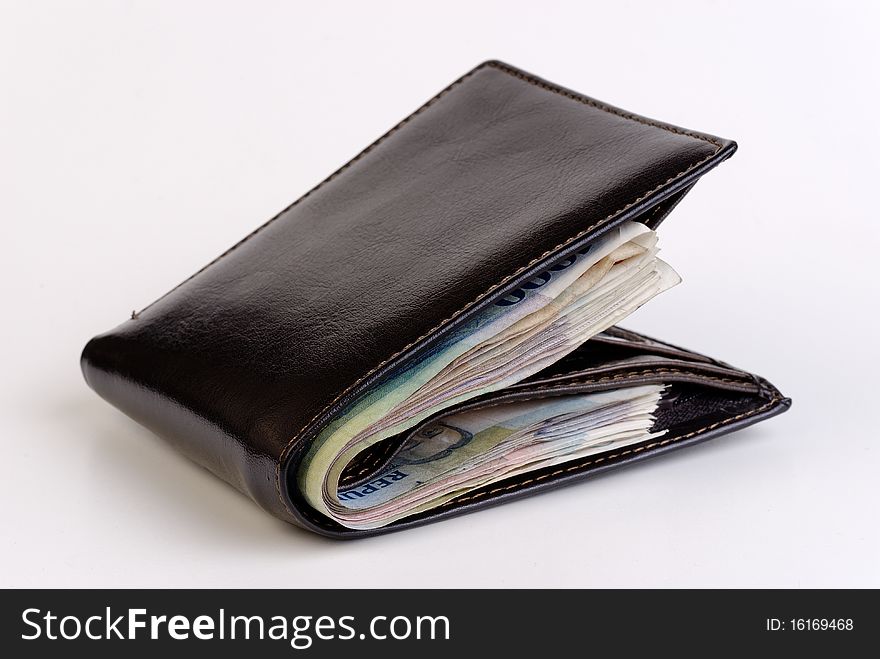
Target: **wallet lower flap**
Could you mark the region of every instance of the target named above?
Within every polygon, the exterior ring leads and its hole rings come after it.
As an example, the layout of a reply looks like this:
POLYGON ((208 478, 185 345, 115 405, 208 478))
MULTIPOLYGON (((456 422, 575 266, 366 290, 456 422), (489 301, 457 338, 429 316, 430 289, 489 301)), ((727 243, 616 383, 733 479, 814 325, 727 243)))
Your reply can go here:
POLYGON ((381 529, 369 531, 353 531, 326 520, 327 530, 333 533, 364 535, 409 527, 495 503, 498 498, 508 499, 578 479, 614 466, 652 456, 673 448, 698 442, 777 414, 788 408, 791 402, 763 378, 695 352, 617 327, 612 327, 545 369, 517 384, 452 406, 429 417, 400 434, 377 443, 358 455, 342 474, 339 489, 357 488, 381 477, 398 452, 414 434, 452 414, 513 402, 604 391, 648 384, 666 385, 656 412, 652 434, 664 433, 639 443, 521 474, 465 493, 427 512, 406 518, 381 529))

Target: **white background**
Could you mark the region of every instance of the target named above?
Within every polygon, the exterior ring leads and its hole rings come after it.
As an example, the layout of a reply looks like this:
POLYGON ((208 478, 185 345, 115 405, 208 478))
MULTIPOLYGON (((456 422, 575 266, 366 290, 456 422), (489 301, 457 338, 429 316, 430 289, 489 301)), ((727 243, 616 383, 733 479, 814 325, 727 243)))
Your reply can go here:
POLYGON ((4 586, 880 586, 880 457, 877 426, 878 306, 878 16, 869 3, 810 3, 629 2, 396 3, 4 2, 0 14, 0 217, 2 221, 2 440, 0 584, 4 586), (592 96, 653 117, 738 140, 741 151, 702 181, 661 228, 664 254, 685 279, 624 324, 764 374, 795 401, 791 412, 735 435, 542 496, 403 533, 348 543, 328 541, 276 520, 91 393, 79 373, 79 352, 90 336, 114 326, 182 280, 290 202, 463 72, 487 58, 499 58, 592 96))

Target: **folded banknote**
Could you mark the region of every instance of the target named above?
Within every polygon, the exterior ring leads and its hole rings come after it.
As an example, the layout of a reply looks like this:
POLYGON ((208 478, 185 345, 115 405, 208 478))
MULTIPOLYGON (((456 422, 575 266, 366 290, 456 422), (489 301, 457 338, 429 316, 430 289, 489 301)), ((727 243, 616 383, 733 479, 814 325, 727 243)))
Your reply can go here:
POLYGON ((400 435, 437 413, 475 397, 510 386, 546 368, 680 280, 671 267, 657 257, 657 234, 642 223, 624 222, 571 257, 547 269, 495 303, 440 343, 433 351, 364 394, 319 435, 301 465, 297 478, 308 501, 318 510, 349 528, 372 529, 443 504, 461 493, 518 474, 651 438, 653 414, 663 389, 658 385, 625 388, 608 392, 560 397, 551 402, 517 402, 442 417, 407 439, 391 460, 353 486, 339 484, 344 471, 361 453, 382 441, 400 435))

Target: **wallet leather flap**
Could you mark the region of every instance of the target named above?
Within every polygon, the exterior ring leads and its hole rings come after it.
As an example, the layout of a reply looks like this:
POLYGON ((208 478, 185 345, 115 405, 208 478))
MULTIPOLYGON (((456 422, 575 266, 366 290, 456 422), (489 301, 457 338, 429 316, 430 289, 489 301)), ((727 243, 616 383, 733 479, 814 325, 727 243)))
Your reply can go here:
POLYGON ((402 361, 415 358, 420 351, 475 312, 623 220, 634 217, 654 227, 701 175, 734 152, 735 143, 634 115, 547 82, 499 62, 485 62, 449 86, 309 192, 173 290, 113 330, 90 341, 81 360, 87 381, 99 394, 158 433, 172 440, 182 451, 246 493, 277 516, 309 526, 286 489, 287 462, 339 408, 402 361))
MULTIPOLYGON (((387 471, 387 466, 410 437, 446 416, 471 409, 479 409, 516 401, 542 399, 649 384, 665 384, 666 392, 655 414, 654 431, 664 431, 662 435, 634 445, 509 478, 492 485, 472 490, 431 511, 402 520, 382 530, 399 530, 467 512, 473 509, 520 497, 600 473, 609 468, 628 464, 663 452, 706 440, 784 412, 792 404, 773 385, 762 378, 701 354, 613 326, 540 373, 505 389, 472 399, 431 416, 400 435, 374 445, 349 466, 340 482, 347 489, 369 483, 387 471)), ((366 535, 374 532, 353 531, 315 517, 314 521, 329 535, 366 535)))

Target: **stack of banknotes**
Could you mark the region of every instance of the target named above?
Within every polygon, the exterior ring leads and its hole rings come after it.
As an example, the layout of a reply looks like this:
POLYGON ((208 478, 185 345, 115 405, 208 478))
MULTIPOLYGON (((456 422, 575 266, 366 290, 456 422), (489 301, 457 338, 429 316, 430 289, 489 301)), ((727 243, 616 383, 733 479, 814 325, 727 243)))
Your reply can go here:
POLYGON ((348 465, 365 450, 383 440, 405 433, 440 411, 479 395, 508 387, 546 368, 597 334, 620 321, 651 298, 681 281, 671 267, 657 257, 657 234, 641 223, 625 222, 579 252, 547 270, 481 312, 450 335, 417 362, 397 371, 366 393, 318 435, 296 475, 310 505, 348 528, 377 528, 440 505, 468 491, 519 474, 650 439, 654 415, 663 387, 651 385, 537 401, 514 402, 442 416, 403 439, 403 445, 382 470, 340 490, 340 478, 348 465))

